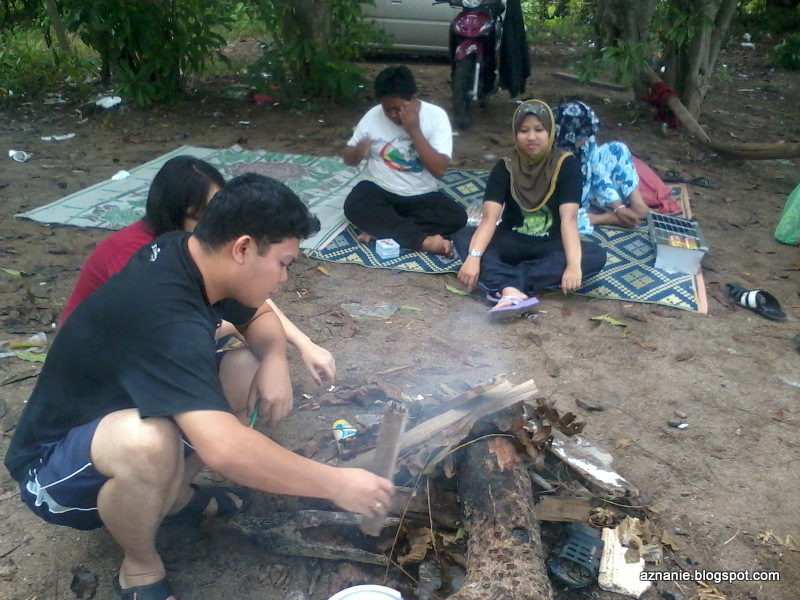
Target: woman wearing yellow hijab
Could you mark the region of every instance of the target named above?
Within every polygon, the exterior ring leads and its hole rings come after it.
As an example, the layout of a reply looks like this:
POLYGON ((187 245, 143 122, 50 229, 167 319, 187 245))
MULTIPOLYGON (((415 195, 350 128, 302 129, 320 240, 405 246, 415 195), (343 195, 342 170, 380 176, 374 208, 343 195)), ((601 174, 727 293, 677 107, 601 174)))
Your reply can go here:
POLYGON ((497 303, 489 313, 490 320, 502 320, 531 310, 538 300, 532 295, 541 289, 560 284, 562 291, 568 293, 581 287, 584 278, 596 274, 605 266, 606 252, 594 242, 581 241, 578 232, 577 217, 582 191, 581 165, 573 155, 553 147, 555 136, 554 120, 550 106, 539 100, 531 100, 520 104, 513 117, 513 131, 515 138, 515 151, 513 155, 498 162, 491 172, 484 195, 482 219, 477 227, 466 227, 454 235, 455 247, 464 262, 457 277, 470 291, 478 285, 487 290, 487 298, 497 303))

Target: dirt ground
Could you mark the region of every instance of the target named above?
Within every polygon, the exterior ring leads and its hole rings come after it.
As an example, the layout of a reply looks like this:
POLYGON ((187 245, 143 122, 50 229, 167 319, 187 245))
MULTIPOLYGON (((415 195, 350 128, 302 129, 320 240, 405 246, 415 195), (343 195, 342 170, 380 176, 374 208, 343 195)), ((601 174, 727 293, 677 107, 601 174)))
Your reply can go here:
MULTIPOLYGON (((662 567, 720 571, 778 571, 781 581, 721 583, 716 586, 728 599, 791 600, 800 585, 800 408, 800 362, 793 338, 799 332, 798 249, 778 244, 772 234, 786 198, 800 179, 800 160, 726 161, 704 150, 684 132, 662 129, 647 104, 632 101, 631 93, 567 82, 551 75, 568 68, 575 50, 566 45, 534 49, 534 70, 527 93, 554 103, 578 95, 596 108, 604 124, 600 140, 621 139, 657 171, 676 170, 688 178, 707 177, 715 188, 690 187, 692 206, 710 248, 703 267, 709 307, 707 316, 664 307, 546 293, 535 316, 498 326, 487 323, 485 305, 477 295, 466 298, 445 290, 445 277, 324 264, 302 257, 293 268, 289 283, 275 300, 304 331, 335 354, 339 370, 337 386, 357 386, 374 381, 396 385, 408 395, 441 395, 441 383, 459 391, 502 372, 515 384, 531 378, 561 412, 574 411, 587 422, 586 437, 615 455, 615 467, 643 490, 658 529, 673 531, 677 549, 662 567), (728 281, 768 290, 779 299, 790 318, 781 324, 769 321, 726 300, 724 286, 728 281), (415 306, 420 311, 399 311, 390 319, 363 318, 344 323, 337 313, 348 302, 415 306), (589 319, 605 313, 629 325, 630 333, 589 319), (689 427, 682 430, 667 425, 676 412, 685 413, 689 427), (576 397, 606 410, 590 413, 576 407, 576 397)), ((14 217, 186 144, 222 148, 238 143, 247 148, 334 156, 371 100, 367 94, 357 102, 304 114, 219 97, 220 81, 189 103, 146 110, 110 111, 81 120, 74 101, 66 105, 25 104, 0 114, 0 149, 21 148, 34 155, 26 164, 0 157, 0 267, 27 273, 22 279, 0 272, 0 341, 46 331, 49 337, 86 256, 108 231, 45 226, 14 217), (77 137, 61 143, 41 141, 41 136, 75 131, 77 137)), ((383 582, 383 569, 267 554, 219 525, 164 534, 159 542, 179 598, 323 599, 350 584, 383 582)), ((0 473, 0 597, 12 600, 72 599, 72 570, 81 565, 100 579, 95 598, 113 598, 109 583, 121 556, 105 531, 84 533, 46 525, 19 503, 13 482, 5 472, 0 473)), ((773 70, 763 55, 738 48, 723 55, 733 80, 713 82, 701 121, 713 139, 729 142, 799 141, 800 125, 800 74, 773 70)), ((513 103, 503 91, 476 115, 474 127, 456 136, 454 166, 485 169, 508 150, 513 103)), ((304 372, 294 368, 296 409, 286 423, 267 433, 293 449, 304 448, 312 438, 330 444, 329 426, 334 420, 381 409, 350 403, 308 411, 306 394, 318 399, 319 391, 304 372)), ((37 365, 12 358, 0 359, 0 380, 21 379, 1 386, 0 409, 4 452, 20 412, 36 380, 37 365)), ((450 109, 447 64, 434 61, 411 61, 424 97, 450 109)), ((644 597, 720 599, 696 583, 661 583, 644 597)), ((290 499, 259 497, 252 510, 257 514, 295 505, 290 499)), ((617 598, 595 586, 577 593, 556 586, 559 598, 617 598)), ((393 571, 389 577, 411 598, 409 582, 393 571)), ((369 74, 378 73, 384 62, 367 63, 369 74)))

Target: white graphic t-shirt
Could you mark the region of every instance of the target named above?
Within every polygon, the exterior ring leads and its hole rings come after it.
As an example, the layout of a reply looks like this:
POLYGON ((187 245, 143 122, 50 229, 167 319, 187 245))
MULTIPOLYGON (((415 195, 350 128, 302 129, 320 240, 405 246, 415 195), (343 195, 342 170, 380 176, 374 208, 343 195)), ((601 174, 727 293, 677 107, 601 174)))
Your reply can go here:
MULTIPOLYGON (((435 191, 438 187, 436 179, 423 166, 407 132, 401 127, 392 122, 384 113, 382 106, 378 104, 367 112, 360 121, 347 145, 356 146, 358 142, 366 137, 370 138, 371 142, 362 179, 371 181, 387 191, 402 196, 415 196, 435 191)), ((422 101, 419 114, 420 128, 423 135, 438 153, 452 157, 452 131, 448 116, 441 107, 422 101)))

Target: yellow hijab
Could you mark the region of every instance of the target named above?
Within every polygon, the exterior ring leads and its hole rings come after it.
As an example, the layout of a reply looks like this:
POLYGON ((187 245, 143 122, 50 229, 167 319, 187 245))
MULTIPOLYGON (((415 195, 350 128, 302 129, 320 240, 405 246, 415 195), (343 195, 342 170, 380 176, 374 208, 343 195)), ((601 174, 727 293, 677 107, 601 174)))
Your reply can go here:
POLYGON ((514 114, 512 124, 515 146, 515 156, 503 159, 511 177, 511 195, 523 211, 532 212, 540 209, 550 198, 554 192, 561 166, 565 158, 572 154, 553 147, 555 136, 555 125, 552 111, 546 103, 540 100, 529 100, 521 103, 514 114), (549 132, 549 139, 546 151, 536 158, 530 156, 518 147, 516 137, 525 118, 530 115, 535 116, 549 132))

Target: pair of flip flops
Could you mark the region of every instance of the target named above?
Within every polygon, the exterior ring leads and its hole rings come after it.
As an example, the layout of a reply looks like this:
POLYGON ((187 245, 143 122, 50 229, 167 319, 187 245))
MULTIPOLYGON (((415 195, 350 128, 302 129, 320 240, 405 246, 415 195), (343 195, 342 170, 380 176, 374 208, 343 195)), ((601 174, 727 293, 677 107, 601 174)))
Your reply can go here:
POLYGON ((500 298, 495 297, 488 293, 486 297, 488 301, 496 305, 502 302, 509 302, 510 304, 500 307, 496 306, 489 311, 488 315, 490 321, 497 322, 518 316, 531 311, 535 305, 540 301, 535 297, 531 297, 525 300, 511 296, 504 296, 500 298))
POLYGON ((776 321, 784 321, 787 317, 776 298, 768 292, 758 289, 752 290, 748 290, 736 283, 728 283, 726 286, 728 297, 738 304, 768 319, 776 321))
POLYGON ((701 187, 714 189, 717 187, 707 178, 703 176, 692 179, 686 178, 676 171, 668 171, 664 174, 663 181, 670 183, 685 183, 701 187))

